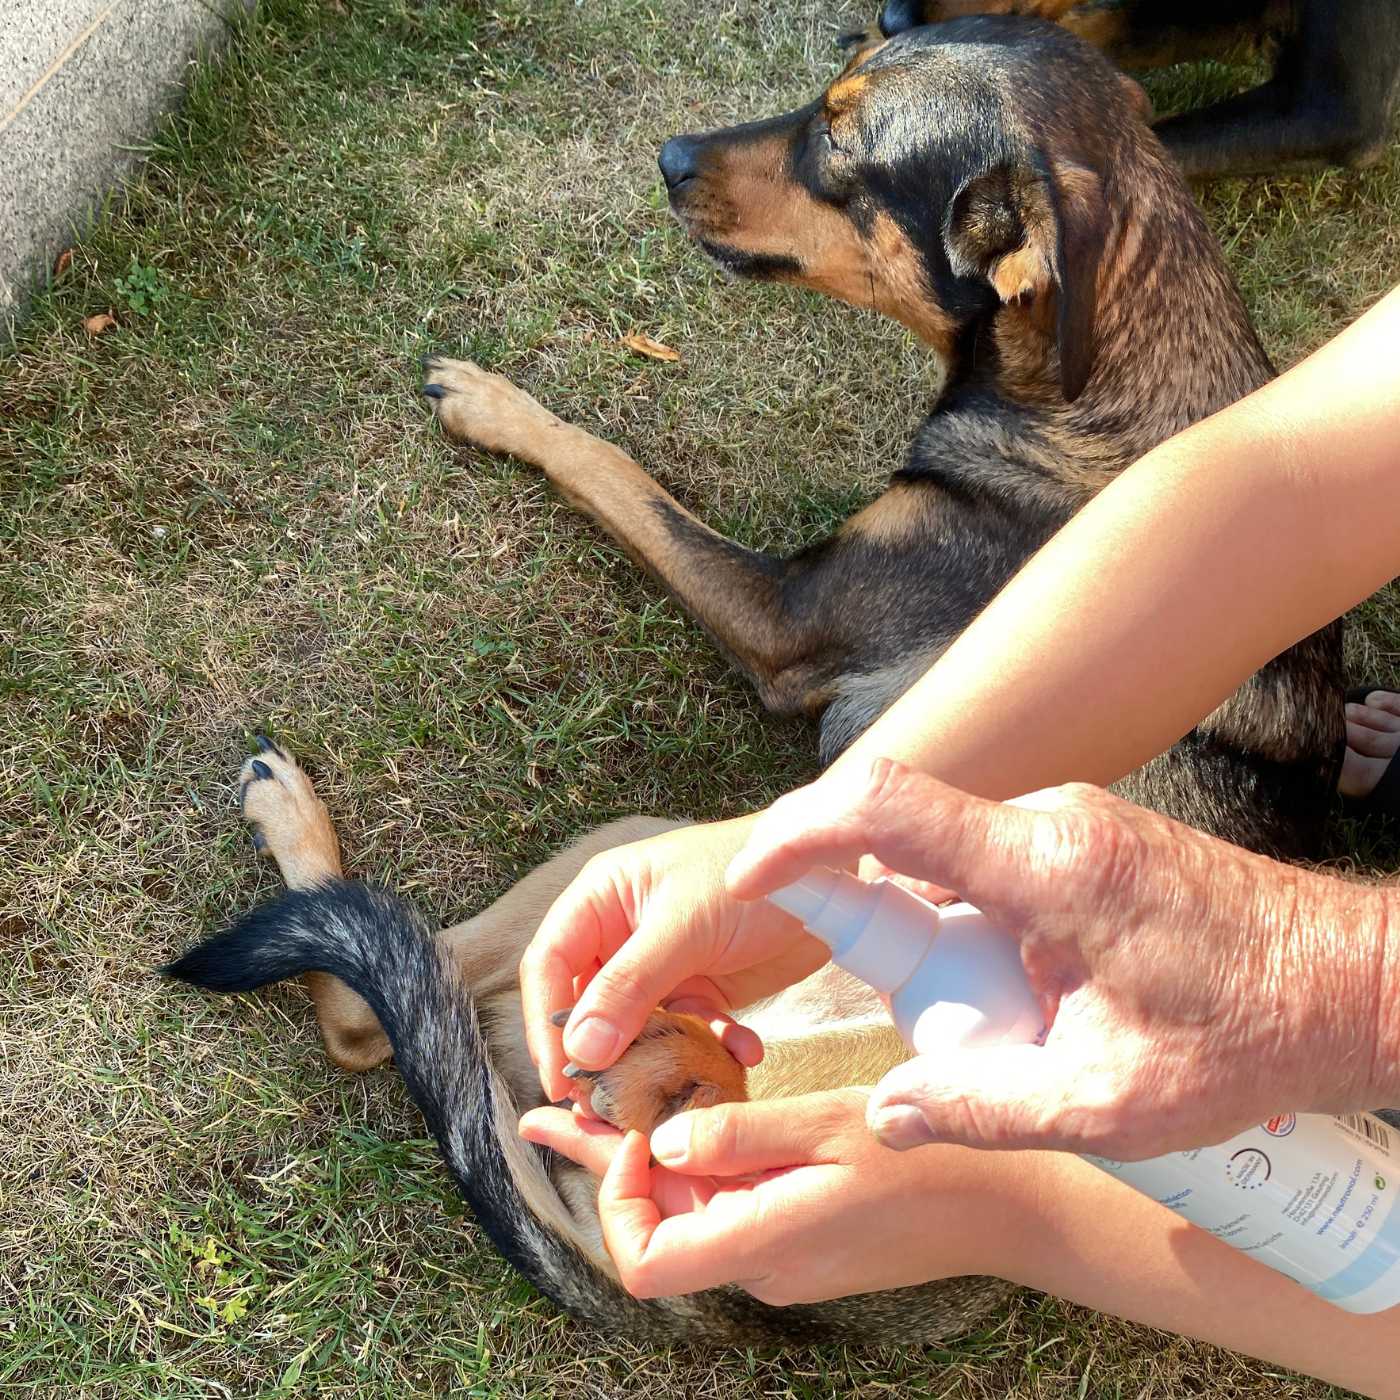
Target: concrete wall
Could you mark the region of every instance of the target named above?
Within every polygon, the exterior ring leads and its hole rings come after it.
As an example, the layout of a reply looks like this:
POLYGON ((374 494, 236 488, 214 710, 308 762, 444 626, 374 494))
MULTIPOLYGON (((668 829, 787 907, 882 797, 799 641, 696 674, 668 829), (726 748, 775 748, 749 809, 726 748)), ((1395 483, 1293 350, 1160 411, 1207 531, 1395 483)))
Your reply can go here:
POLYGON ((57 255, 83 229, 105 194, 138 157, 131 152, 149 135, 161 115, 179 100, 181 81, 194 54, 224 38, 232 4, 252 5, 247 0, 0 0, 0 337, 10 330, 27 294, 42 284, 57 255))

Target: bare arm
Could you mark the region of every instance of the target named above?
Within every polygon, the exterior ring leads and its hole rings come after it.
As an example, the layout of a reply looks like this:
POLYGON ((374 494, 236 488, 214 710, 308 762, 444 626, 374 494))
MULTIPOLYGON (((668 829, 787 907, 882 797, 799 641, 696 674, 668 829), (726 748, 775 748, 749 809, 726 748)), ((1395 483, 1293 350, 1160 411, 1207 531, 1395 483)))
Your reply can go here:
POLYGON ((1340 336, 1273 383, 1150 452, 1085 507, 1032 559, 929 671, 837 761, 860 772, 876 757, 893 757, 982 796, 1005 797, 1070 780, 1106 783, 1126 774, 1180 738, 1271 657, 1353 606, 1400 571, 1400 294, 1397 288, 1340 336))
MULTIPOLYGON (((876 758, 890 758, 975 794, 999 799, 1074 780, 1105 784, 1131 771, 1182 736, 1270 658, 1365 597, 1400 568, 1400 289, 1322 350, 1264 389, 1156 449, 1123 473, 1036 555, 929 671, 837 761, 831 772, 861 782, 876 758)), ((551 1098, 568 1090, 560 1069, 569 1056, 589 1069, 609 1065, 652 1009, 689 978, 705 975, 721 1006, 739 1004, 714 977, 716 948, 725 949, 726 973, 743 968, 747 996, 776 990, 804 954, 786 917, 733 903, 713 874, 749 839, 755 816, 669 834, 661 845, 629 848, 574 883, 543 924, 521 974, 533 1027, 530 1041, 551 1098), (598 962, 606 964, 584 993, 565 1033, 567 1057, 546 1017, 570 1001, 573 981, 598 962), (651 910, 646 937, 632 938, 637 906, 651 910), (585 1020, 601 1022, 597 1038, 579 1035, 585 1020), (592 931, 606 930, 601 958, 592 931)))

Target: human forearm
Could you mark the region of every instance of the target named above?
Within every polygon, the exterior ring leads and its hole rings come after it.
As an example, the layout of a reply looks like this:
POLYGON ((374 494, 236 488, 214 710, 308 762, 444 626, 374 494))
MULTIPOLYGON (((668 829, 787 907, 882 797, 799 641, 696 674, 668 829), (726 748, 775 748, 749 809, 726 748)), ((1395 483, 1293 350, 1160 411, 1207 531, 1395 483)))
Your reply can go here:
POLYGON ((1032 1169, 1016 1194, 1034 1193, 1029 1227, 1016 1236, 998 1227, 999 1214, 989 1215, 990 1245, 999 1257, 984 1263, 1012 1280, 1095 1309, 1163 1330, 1210 1342, 1375 1397, 1400 1397, 1400 1379, 1393 1360, 1400 1351, 1400 1308, 1368 1317, 1344 1312, 1084 1162, 1066 1155, 1016 1154, 1032 1169))
POLYGON ((709 1108, 682 1115, 653 1133, 650 1163, 645 1140, 632 1140, 629 1162, 621 1163, 622 1135, 553 1108, 535 1110, 521 1123, 524 1135, 609 1178, 598 1196, 603 1232, 624 1286, 638 1296, 672 1295, 734 1283, 771 1305, 811 1302, 970 1274, 990 1274, 1149 1325, 1230 1347, 1378 1397, 1400 1397, 1393 1359, 1400 1344, 1400 1309, 1366 1318, 1344 1313, 1092 1166, 1062 1153, 979 1153, 941 1144, 905 1154, 886 1153, 865 1131, 859 1090, 709 1108))
POLYGON ((1358 602, 1395 573, 1400 551, 1400 388, 1393 347, 1400 339, 1400 297, 1397 291, 1330 345, 1257 394, 1154 450, 1110 485, 1035 556, 927 674, 837 762, 862 768, 875 756, 894 757, 972 791, 1000 798, 1073 778, 1106 784, 1128 772, 1179 738, 1271 657, 1358 602))
POLYGON ((1347 881, 1313 872, 1290 871, 1295 896, 1276 926, 1279 936, 1271 939, 1264 907, 1268 901, 1269 871, 1283 869, 1266 865, 1257 883, 1259 944, 1272 943, 1274 950, 1256 978, 1256 1014, 1267 1014, 1269 998, 1277 998, 1280 1031, 1298 1047, 1290 1059, 1295 1064, 1294 1098, 1277 1106, 1335 1113, 1400 1105, 1400 911, 1394 886, 1347 881))

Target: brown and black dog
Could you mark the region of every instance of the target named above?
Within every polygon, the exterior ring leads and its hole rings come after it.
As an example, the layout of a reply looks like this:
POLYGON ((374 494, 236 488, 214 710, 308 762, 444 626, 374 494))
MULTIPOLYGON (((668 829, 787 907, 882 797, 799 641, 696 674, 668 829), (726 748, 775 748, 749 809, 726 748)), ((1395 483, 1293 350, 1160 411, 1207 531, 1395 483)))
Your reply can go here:
POLYGON ((919 25, 976 14, 1011 14, 1051 19, 1099 46, 1124 68, 1139 70, 1208 57, 1239 56, 1258 49, 1272 50, 1273 73, 1266 82, 1235 97, 1170 117, 1157 125, 1157 133, 1189 176, 1201 178, 1307 169, 1330 165, 1360 167, 1377 160, 1385 147, 1400 81, 1400 0, 886 0, 878 25, 886 38, 919 25))
MULTIPOLYGON (((918 28, 864 51, 816 103, 772 120, 668 142, 659 156, 674 212, 694 241, 724 268, 744 276, 793 282, 890 315, 912 328, 949 366, 949 383, 883 495, 828 539, 786 560, 752 552, 706 528, 619 449, 561 421, 510 382, 463 362, 432 361, 425 388, 448 435, 539 466, 568 500, 598 521, 681 602, 747 676, 772 711, 819 718, 822 761, 829 762, 920 676, 1037 548, 1112 477, 1164 439, 1259 387, 1273 374, 1223 259, 1178 173, 1143 121, 1139 88, 1068 32, 1039 21, 983 17, 918 28)), ((1341 745, 1340 628, 1332 626, 1275 659, 1183 741, 1121 785, 1133 799, 1252 849, 1292 858, 1314 855, 1341 745)))
MULTIPOLYGON (((559 419, 509 382, 465 362, 433 361, 426 386, 446 433, 532 463, 660 579, 741 667, 773 709, 819 716, 823 757, 830 759, 924 671, 1036 548, 1114 475, 1165 438, 1255 389, 1272 375, 1223 260, 1175 166, 1145 122, 1139 91, 1098 52, 1063 29, 1039 21, 981 18, 916 29, 865 52, 808 107, 764 122, 669 142, 660 157, 674 210, 687 231, 720 265, 744 275, 792 281, 898 317, 949 362, 949 383, 886 493, 829 539, 788 560, 756 554, 708 530, 618 449, 559 419)), ((227 992, 307 973, 328 1052, 347 1069, 366 1068, 393 1053, 460 1187, 499 1249, 552 1299, 608 1332, 718 1344, 842 1337, 868 1342, 942 1338, 970 1325, 1006 1291, 996 1280, 964 1277, 816 1306, 774 1309, 734 1289, 643 1303, 621 1290, 599 1236, 594 1183, 582 1170, 520 1142, 515 1123, 541 1096, 525 1052, 516 967, 547 906, 592 854, 667 829, 640 817, 602 829, 531 874, 485 913, 436 937, 395 897, 342 879, 334 831, 293 758, 269 740, 243 771, 244 808, 293 890, 172 966, 174 976, 227 992)), ((1297 858, 1314 853, 1343 741, 1339 626, 1331 626, 1275 659, 1171 751, 1122 784, 1131 798, 1252 848, 1297 858)), ((700 1022, 659 1013, 620 1064, 593 1081, 593 1107, 619 1124, 645 1129, 687 1105, 872 1082, 906 1055, 870 991, 831 967, 770 1002, 738 1013, 762 1035, 769 1053, 746 1082, 700 1022)))

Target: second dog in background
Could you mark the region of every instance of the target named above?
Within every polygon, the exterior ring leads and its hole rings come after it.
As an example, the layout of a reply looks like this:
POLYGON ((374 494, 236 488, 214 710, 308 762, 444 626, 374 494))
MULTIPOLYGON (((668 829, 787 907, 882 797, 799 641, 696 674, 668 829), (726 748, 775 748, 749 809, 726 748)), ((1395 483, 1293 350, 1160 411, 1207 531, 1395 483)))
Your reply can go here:
POLYGON ((1358 167, 1373 163, 1384 150, 1400 84, 1400 4, 1393 0, 887 0, 880 18, 880 32, 889 37, 916 26, 976 14, 1011 14, 1051 19, 1097 45, 1124 68, 1139 70, 1210 57, 1232 57, 1261 50, 1269 54, 1273 71, 1267 81, 1236 96, 1164 119, 1156 131, 1191 178, 1311 169, 1327 165, 1358 167))

